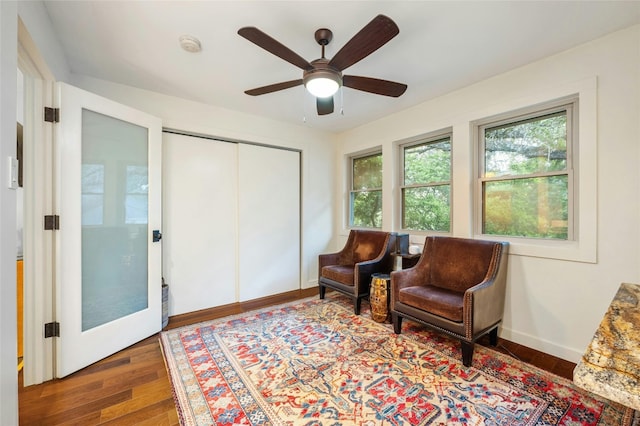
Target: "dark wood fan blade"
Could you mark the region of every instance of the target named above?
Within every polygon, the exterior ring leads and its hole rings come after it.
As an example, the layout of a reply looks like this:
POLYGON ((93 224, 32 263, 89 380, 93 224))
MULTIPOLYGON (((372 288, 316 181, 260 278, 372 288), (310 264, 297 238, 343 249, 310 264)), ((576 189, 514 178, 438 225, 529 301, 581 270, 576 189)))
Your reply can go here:
POLYGON ((341 71, 361 60, 381 47, 389 41, 399 33, 399 28, 391 19, 383 15, 378 15, 346 43, 335 55, 329 62, 329 65, 341 71))
POLYGON ((334 104, 333 97, 319 98, 318 96, 317 101, 317 109, 318 115, 325 115, 333 113, 334 109, 334 104))
POLYGON ((408 85, 391 81, 367 77, 344 75, 343 78, 343 86, 375 94, 393 97, 400 97, 406 90, 408 85))
POLYGON ((260 47, 294 65, 304 70, 309 70, 313 68, 310 63, 293 51, 257 28, 253 27, 244 27, 238 30, 238 34, 260 47))
POLYGON ((286 89, 304 84, 302 79, 297 79, 299 80, 295 80, 273 84, 245 91, 245 93, 252 96, 256 96, 274 92, 286 89))

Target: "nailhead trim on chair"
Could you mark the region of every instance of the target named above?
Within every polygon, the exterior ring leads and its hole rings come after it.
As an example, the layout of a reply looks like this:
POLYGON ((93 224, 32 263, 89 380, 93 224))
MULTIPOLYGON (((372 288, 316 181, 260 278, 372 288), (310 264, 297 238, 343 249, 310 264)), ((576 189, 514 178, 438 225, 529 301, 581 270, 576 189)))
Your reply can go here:
POLYGON ((409 314, 402 312, 392 310, 391 313, 394 314, 394 313, 400 317, 410 320, 434 330, 442 332, 457 339, 470 343, 474 343, 475 341, 491 331, 493 328, 498 327, 501 321, 489 327, 482 332, 477 335, 475 339, 470 338, 443 328, 437 325, 423 321, 409 314))
MULTIPOLYGON (((473 293, 465 293, 463 305, 463 310, 466 314, 464 319, 465 329, 465 339, 469 340, 473 338, 473 297, 473 293), (464 306, 470 306, 470 308, 465 310, 464 306)), ((494 254, 491 259, 491 262, 488 269, 488 272, 491 272, 491 276, 487 275, 483 281, 487 281, 495 278, 497 270, 497 266, 496 261, 501 255, 502 249, 502 245, 499 244, 494 247, 494 254)))

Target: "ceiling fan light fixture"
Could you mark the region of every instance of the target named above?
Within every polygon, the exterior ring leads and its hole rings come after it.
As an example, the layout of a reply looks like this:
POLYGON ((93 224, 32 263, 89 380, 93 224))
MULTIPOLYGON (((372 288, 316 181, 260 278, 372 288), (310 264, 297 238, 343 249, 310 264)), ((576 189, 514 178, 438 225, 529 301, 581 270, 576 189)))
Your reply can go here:
POLYGON ((378 15, 353 36, 330 60, 325 57, 325 48, 332 39, 332 32, 326 28, 321 28, 315 32, 314 38, 321 47, 321 57, 309 62, 305 59, 281 43, 255 27, 243 27, 238 30, 238 34, 261 48, 303 70, 302 79, 286 81, 245 91, 246 95, 256 96, 278 91, 301 85, 316 98, 316 108, 319 116, 334 113, 334 95, 343 86, 353 89, 374 94, 395 97, 401 96, 408 88, 405 84, 375 78, 341 74, 344 70, 370 55, 399 34, 399 28, 388 16, 378 15))
POLYGON ((331 97, 337 92, 343 82, 339 74, 329 71, 330 70, 317 69, 312 72, 306 73, 303 79, 305 87, 313 96, 321 98, 331 97))

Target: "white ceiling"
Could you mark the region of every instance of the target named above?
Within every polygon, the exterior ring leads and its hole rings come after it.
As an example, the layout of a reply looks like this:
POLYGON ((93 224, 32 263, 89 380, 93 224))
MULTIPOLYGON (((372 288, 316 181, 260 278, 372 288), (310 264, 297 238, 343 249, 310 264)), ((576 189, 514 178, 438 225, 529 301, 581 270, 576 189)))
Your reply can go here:
POLYGON ((248 113, 333 132, 340 132, 374 120, 623 28, 640 23, 640 1, 630 1, 345 1, 44 1, 72 72, 248 113), (366 76, 401 82, 409 85, 406 93, 397 99, 343 88, 341 101, 337 94, 335 113, 317 117, 314 99, 300 87, 255 97, 244 94, 244 90, 302 77, 302 70, 256 46, 236 33, 243 26, 256 26, 309 61, 320 57, 320 48, 313 39, 317 28, 327 27, 333 31, 333 40, 325 52, 329 59, 357 32, 378 14, 386 14, 400 27, 400 34, 367 58, 345 70, 345 74, 366 76), (202 52, 194 54, 182 50, 177 39, 184 34, 194 35, 202 42, 202 52))

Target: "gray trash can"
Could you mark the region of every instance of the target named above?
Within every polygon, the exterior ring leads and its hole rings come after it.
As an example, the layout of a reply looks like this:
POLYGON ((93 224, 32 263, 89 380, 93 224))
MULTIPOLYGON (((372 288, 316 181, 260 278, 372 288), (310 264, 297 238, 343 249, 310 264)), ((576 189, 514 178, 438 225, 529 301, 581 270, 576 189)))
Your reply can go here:
POLYGON ((169 294, 168 285, 164 283, 164 279, 163 281, 162 286, 162 328, 165 328, 168 324, 169 319, 168 318, 168 300, 169 294))

